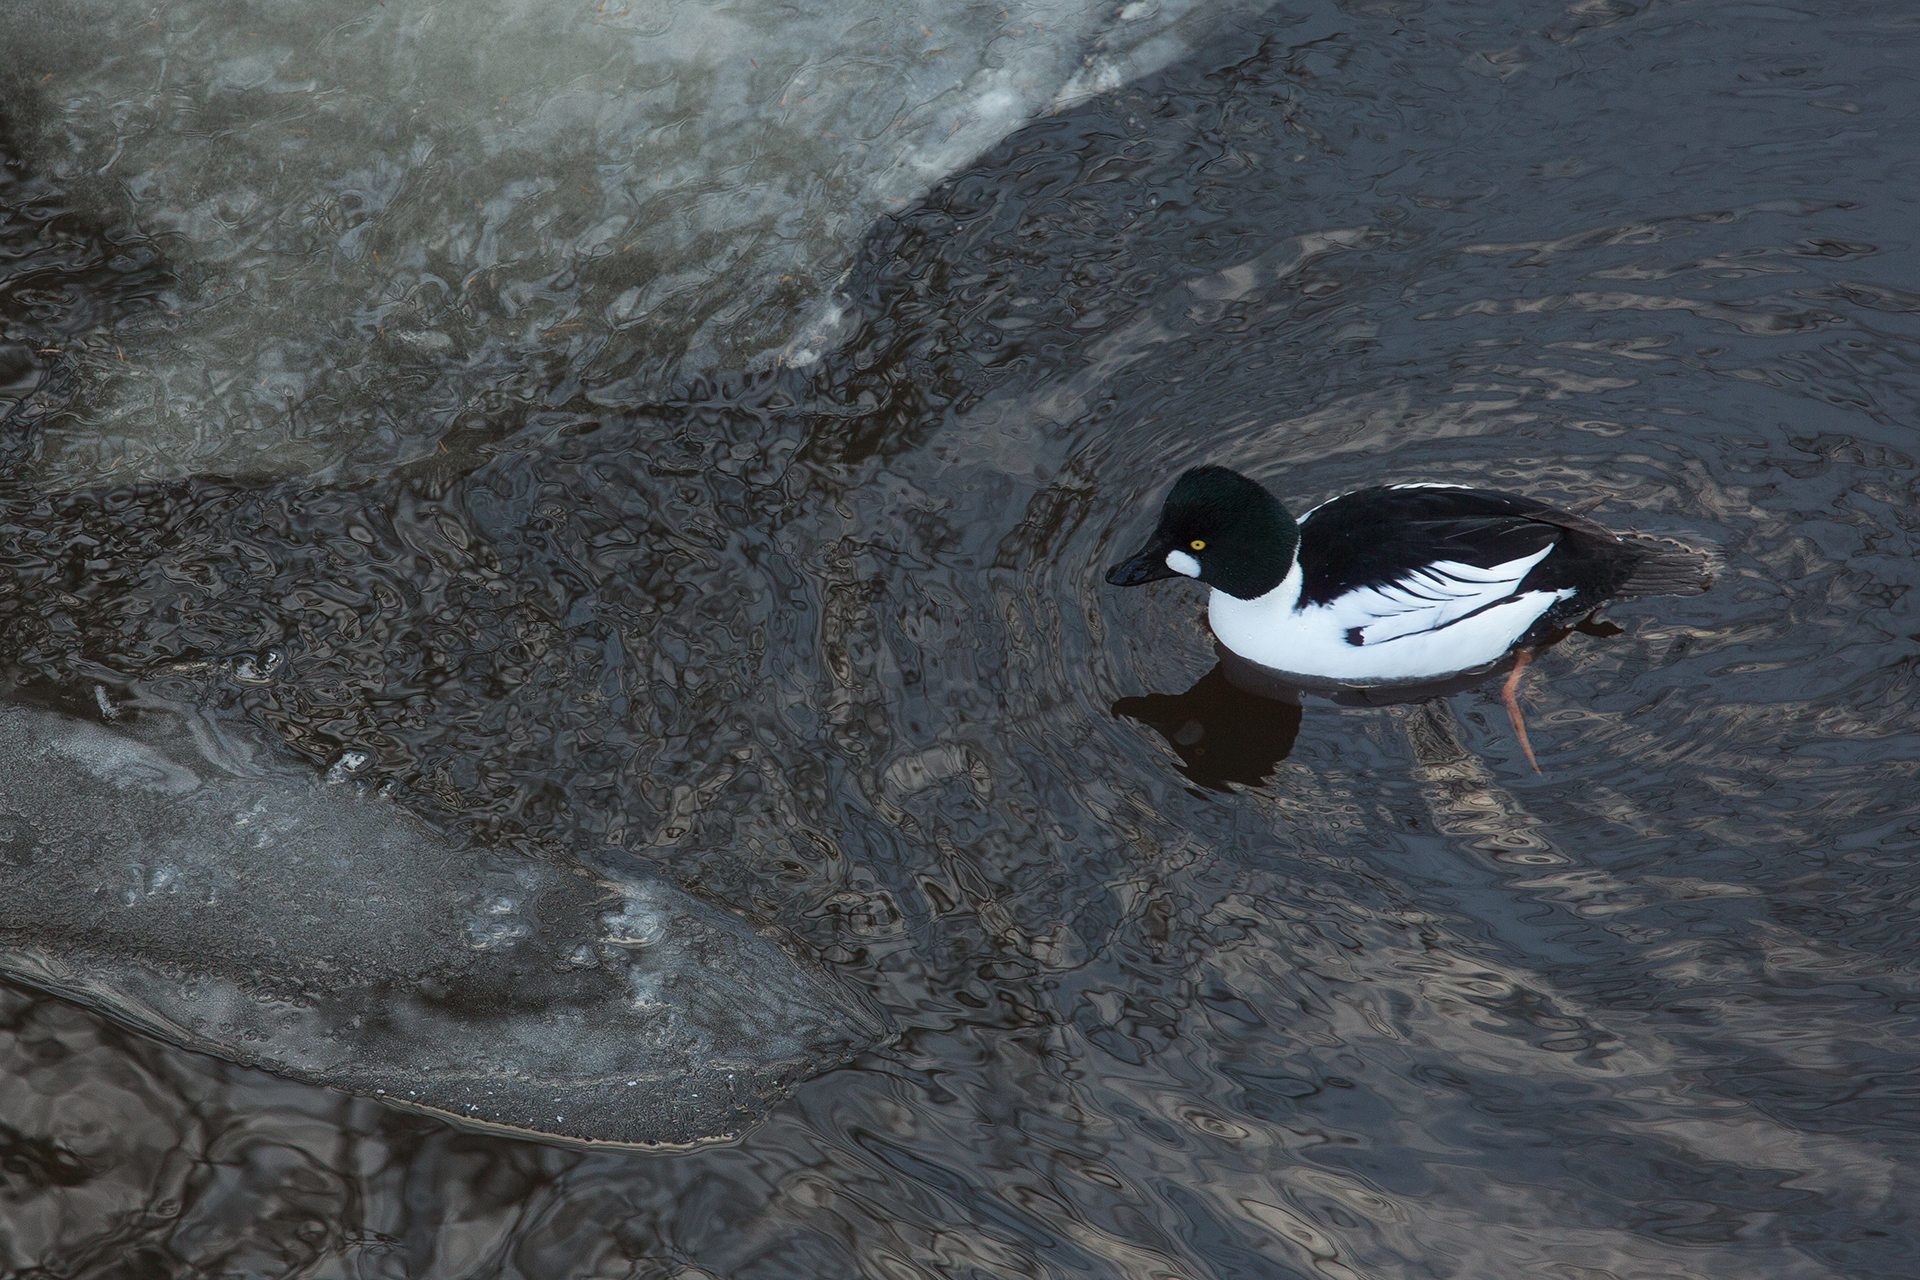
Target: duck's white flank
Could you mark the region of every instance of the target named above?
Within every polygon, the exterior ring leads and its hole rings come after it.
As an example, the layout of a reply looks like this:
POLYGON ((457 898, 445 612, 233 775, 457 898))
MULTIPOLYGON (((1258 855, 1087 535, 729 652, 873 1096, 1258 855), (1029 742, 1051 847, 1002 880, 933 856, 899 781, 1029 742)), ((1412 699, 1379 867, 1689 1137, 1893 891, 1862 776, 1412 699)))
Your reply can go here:
POLYGON ((1247 601, 1214 589, 1209 604, 1209 620, 1216 635, 1229 650, 1258 664, 1286 672, 1335 680, 1363 682, 1437 679, 1499 659, 1552 604, 1575 593, 1573 588, 1512 594, 1529 570, 1553 550, 1550 546, 1533 555, 1486 568, 1450 561, 1433 562, 1391 585, 1350 591, 1325 604, 1300 606, 1303 575, 1298 559, 1279 585, 1263 596, 1247 601))

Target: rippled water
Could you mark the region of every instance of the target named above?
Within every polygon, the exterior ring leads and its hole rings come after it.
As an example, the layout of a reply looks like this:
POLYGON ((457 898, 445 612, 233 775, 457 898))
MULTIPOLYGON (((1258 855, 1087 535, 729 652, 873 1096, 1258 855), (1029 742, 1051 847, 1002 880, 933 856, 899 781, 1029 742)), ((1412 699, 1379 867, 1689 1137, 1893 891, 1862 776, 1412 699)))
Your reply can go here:
MULTIPOLYGON (((421 803, 451 808, 505 844, 619 844, 711 900, 788 929, 892 1018, 891 1041, 804 1085, 737 1142, 679 1154, 588 1153, 475 1134, 138 1039, 78 1007, 8 987, 0 1011, 0 1245, 7 1268, 56 1275, 577 1276, 1890 1277, 1912 1269, 1920 1078, 1915 570, 1920 26, 1907 6, 1582 2, 1569 7, 1394 2, 1277 10, 1150 79, 1029 126, 869 236, 847 285, 855 333, 816 367, 721 375, 648 395, 583 394, 564 363, 534 389, 502 377, 501 429, 355 481, 219 477, 53 489, 34 480, 40 427, 85 401, 85 368, 18 374, 1 505, 0 653, 15 683, 77 706, 142 690, 235 711, 323 765, 352 748, 421 803), (1110 590, 1100 572, 1142 538, 1168 476, 1203 459, 1246 468, 1296 506, 1388 478, 1474 481, 1569 501, 1604 494, 1600 521, 1716 549, 1720 582, 1708 596, 1623 602, 1529 671, 1532 773, 1490 688, 1412 706, 1264 705, 1224 690, 1191 584, 1110 590)), ((166 257, 18 167, 6 191, 9 341, 152 321, 166 257)))

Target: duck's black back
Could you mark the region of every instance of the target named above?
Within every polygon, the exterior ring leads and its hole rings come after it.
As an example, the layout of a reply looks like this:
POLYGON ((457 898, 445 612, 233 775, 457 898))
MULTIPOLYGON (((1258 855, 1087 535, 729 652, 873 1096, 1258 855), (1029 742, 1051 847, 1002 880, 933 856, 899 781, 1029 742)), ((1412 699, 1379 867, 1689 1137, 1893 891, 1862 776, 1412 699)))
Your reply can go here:
POLYGON ((1406 583, 1414 572, 1440 561, 1489 568, 1553 549, 1516 588, 1517 592, 1574 588, 1577 594, 1564 603, 1573 611, 1588 608, 1623 588, 1650 550, 1623 542, 1604 526, 1524 496, 1479 489, 1417 486, 1367 488, 1343 495, 1312 511, 1302 523, 1299 556, 1303 574, 1302 603, 1324 604, 1348 591, 1406 583))

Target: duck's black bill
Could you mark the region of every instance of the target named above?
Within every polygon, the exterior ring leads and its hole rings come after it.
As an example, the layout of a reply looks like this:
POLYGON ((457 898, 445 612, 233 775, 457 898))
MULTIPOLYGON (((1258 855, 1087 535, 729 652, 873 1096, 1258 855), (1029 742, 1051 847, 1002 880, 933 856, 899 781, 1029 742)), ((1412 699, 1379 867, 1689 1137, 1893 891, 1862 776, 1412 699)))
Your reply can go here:
POLYGON ((1110 584, 1120 586, 1134 586, 1181 575, 1166 565, 1165 558, 1165 549, 1155 544, 1109 570, 1105 580, 1110 584))

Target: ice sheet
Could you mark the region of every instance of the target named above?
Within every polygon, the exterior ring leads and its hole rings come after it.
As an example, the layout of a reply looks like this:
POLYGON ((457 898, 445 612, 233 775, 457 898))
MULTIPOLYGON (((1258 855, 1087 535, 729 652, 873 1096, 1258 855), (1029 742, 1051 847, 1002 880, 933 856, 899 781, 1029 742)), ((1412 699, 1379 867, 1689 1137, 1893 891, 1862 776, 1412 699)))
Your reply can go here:
POLYGON ((208 757, 181 723, 151 714, 127 733, 44 710, 0 707, 0 970, 178 1044, 277 1073, 484 1125, 594 1143, 685 1143, 737 1133, 788 1086, 873 1041, 881 1026, 859 1001, 733 916, 703 904, 615 850, 587 868, 462 847, 353 783, 329 785, 298 763, 262 757, 240 767, 208 757))
POLYGON ((519 365, 544 390, 559 360, 573 385, 630 398, 703 373, 809 361, 844 335, 834 290, 869 228, 1031 118, 1164 65, 1198 37, 1269 0, 951 4, 858 0, 803 7, 767 1, 558 4, 545 1, 184 0, 150 16, 106 0, 0 8, 0 116, 30 168, 125 230, 121 239, 151 238, 173 269, 167 296, 86 342, 38 341, 21 349, 37 357, 53 350, 90 387, 75 419, 49 421, 42 478, 66 486, 100 475, 287 474, 343 463, 373 467, 431 453, 449 429, 515 400, 519 365))

